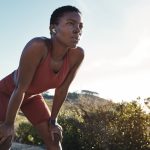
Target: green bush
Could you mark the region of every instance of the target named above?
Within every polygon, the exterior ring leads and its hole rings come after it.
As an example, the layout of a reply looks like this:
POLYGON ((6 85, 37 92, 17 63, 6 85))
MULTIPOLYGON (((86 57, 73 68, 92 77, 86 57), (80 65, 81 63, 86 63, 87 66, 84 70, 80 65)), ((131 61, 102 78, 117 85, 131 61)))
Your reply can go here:
MULTIPOLYGON (((99 101, 90 100, 83 99, 76 103, 71 103, 65 102, 60 112, 58 121, 63 128, 63 136, 64 136, 62 144, 64 150, 124 150, 148 150, 150 147, 148 147, 150 142, 150 127, 149 129, 150 121, 150 115, 143 112, 140 106, 136 102, 117 104, 111 102, 103 103, 103 104, 99 101)), ((22 122, 19 126, 17 130, 17 134, 16 136, 19 141, 24 143, 33 144, 43 144, 42 140, 40 139, 35 130, 30 124, 22 122)))
POLYGON ((144 113, 141 108, 136 102, 131 102, 133 103, 127 103, 121 104, 116 107, 115 115, 115 119, 113 120, 112 125, 113 125, 115 130, 114 135, 115 138, 112 137, 111 141, 112 145, 117 145, 118 149, 119 150, 133 150, 131 149, 138 150, 146 150, 148 149, 148 145, 150 141, 149 133, 150 117, 149 115, 144 113))
POLYGON ((21 122, 18 127, 16 133, 15 140, 18 142, 28 144, 39 145, 43 145, 43 141, 42 140, 37 133, 35 129, 29 122, 21 122))
POLYGON ((64 130, 63 139, 63 140, 62 144, 64 149, 67 150, 79 150, 81 146, 81 145, 80 138, 81 140, 80 134, 81 136, 80 131, 80 124, 78 120, 73 118, 69 118, 63 119, 65 118, 60 118, 60 123, 62 126, 64 130))

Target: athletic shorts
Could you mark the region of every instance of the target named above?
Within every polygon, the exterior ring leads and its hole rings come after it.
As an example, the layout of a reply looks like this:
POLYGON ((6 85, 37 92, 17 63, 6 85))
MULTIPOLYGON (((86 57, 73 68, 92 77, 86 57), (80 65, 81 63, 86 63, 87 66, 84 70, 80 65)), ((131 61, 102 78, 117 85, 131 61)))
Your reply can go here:
MULTIPOLYGON (((43 96, 41 94, 37 94, 35 95, 25 96, 25 98, 23 100, 22 104, 20 108, 21 110, 30 122, 34 125, 36 125, 42 122, 47 121, 49 120, 50 116, 50 111, 47 105, 44 100, 43 96)), ((13 77, 12 73, 0 81, 0 121, 4 121, 6 116, 7 107, 12 93, 15 87, 14 83, 13 82, 13 77)))

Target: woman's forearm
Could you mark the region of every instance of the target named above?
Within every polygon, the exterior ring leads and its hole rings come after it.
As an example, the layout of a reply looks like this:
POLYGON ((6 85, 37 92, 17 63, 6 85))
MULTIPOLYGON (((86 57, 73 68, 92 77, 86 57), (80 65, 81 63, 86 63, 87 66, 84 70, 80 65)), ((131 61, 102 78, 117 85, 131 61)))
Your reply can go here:
POLYGON ((6 116, 5 123, 11 125, 13 125, 16 117, 16 115, 19 109, 25 94, 24 92, 20 91, 17 89, 15 89, 12 94, 8 104, 6 116))
POLYGON ((64 91, 60 90, 56 90, 54 97, 52 108, 51 117, 51 119, 56 119, 59 111, 65 99, 67 94, 67 90, 62 90, 64 91))

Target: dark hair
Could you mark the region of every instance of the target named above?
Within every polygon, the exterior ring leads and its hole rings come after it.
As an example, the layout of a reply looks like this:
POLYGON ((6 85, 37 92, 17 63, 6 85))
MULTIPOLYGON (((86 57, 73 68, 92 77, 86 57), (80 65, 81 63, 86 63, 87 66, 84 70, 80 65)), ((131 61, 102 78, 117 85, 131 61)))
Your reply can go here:
POLYGON ((58 8, 55 10, 54 11, 51 16, 50 21, 50 25, 54 24, 58 24, 58 22, 59 18, 60 18, 65 14, 63 13, 70 12, 76 12, 80 14, 81 14, 80 10, 77 8, 73 6, 67 5, 68 6, 63 6, 58 8))

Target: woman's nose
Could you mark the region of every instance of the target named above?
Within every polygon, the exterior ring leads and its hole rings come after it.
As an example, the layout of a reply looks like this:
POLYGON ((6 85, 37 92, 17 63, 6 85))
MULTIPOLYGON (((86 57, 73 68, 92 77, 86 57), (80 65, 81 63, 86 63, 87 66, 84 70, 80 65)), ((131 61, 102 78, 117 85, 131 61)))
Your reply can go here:
POLYGON ((82 32, 82 28, 81 30, 79 26, 75 26, 74 29, 74 31, 72 32, 81 34, 82 32))

